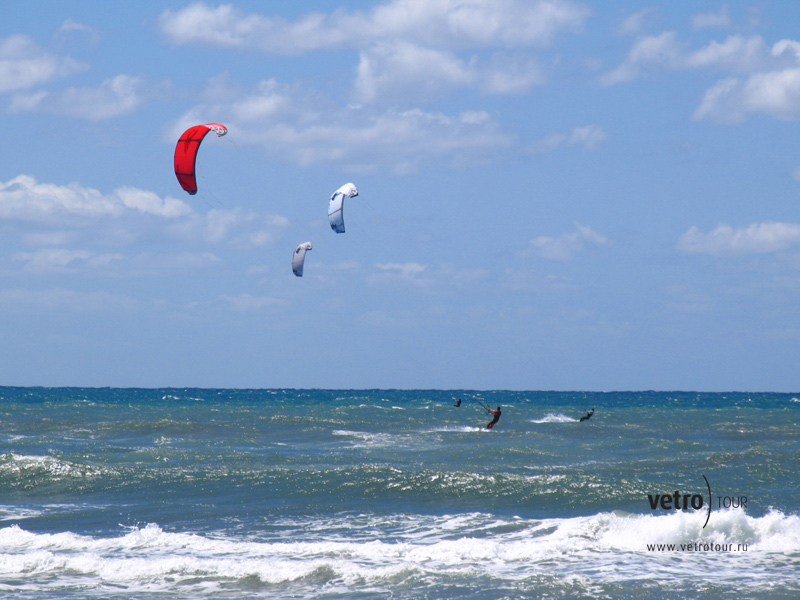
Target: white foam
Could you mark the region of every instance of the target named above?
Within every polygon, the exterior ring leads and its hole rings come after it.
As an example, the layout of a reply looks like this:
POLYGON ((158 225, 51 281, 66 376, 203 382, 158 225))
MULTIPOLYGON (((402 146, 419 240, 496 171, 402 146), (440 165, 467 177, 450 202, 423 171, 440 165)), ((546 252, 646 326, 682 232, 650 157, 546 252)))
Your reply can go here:
POLYGON ((22 508, 11 506, 0 506, 0 521, 17 521, 40 516, 44 513, 40 510, 27 508, 22 508))
POLYGON ((536 420, 531 420, 532 423, 542 424, 543 423, 564 423, 579 422, 579 420, 568 416, 561 413, 548 413, 544 418, 536 420))
POLYGON ((442 433, 451 432, 467 433, 478 432, 484 432, 489 431, 485 426, 481 427, 473 426, 445 426, 441 427, 437 427, 427 431, 430 432, 438 432, 442 433))
POLYGON ((0 455, 0 474, 12 474, 17 477, 42 475, 51 480, 57 480, 73 478, 86 478, 100 476, 115 472, 111 469, 94 467, 88 465, 78 464, 47 455, 23 455, 12 452, 0 455))
POLYGON ((317 587, 321 581, 345 589, 388 589, 399 579, 453 576, 489 577, 512 581, 536 576, 544 570, 556 578, 589 577, 600 580, 675 579, 703 576, 704 580, 726 581, 734 577, 745 588, 769 577, 772 583, 791 583, 800 565, 800 517, 773 511, 761 517, 750 517, 740 509, 714 512, 706 530, 698 512, 654 516, 608 513, 564 519, 501 518, 479 513, 440 516, 402 515, 395 517, 358 515, 277 524, 286 531, 276 539, 263 540, 166 532, 156 525, 130 529, 115 538, 99 538, 67 532, 50 534, 28 532, 16 525, 0 529, 0 582, 24 578, 32 589, 57 589, 59 585, 114 586, 132 593, 141 590, 203 594, 229 588, 234 581, 317 587), (648 551, 647 544, 692 544, 696 542, 712 546, 712 551, 648 551), (747 544, 746 552, 714 552, 713 544, 747 544))

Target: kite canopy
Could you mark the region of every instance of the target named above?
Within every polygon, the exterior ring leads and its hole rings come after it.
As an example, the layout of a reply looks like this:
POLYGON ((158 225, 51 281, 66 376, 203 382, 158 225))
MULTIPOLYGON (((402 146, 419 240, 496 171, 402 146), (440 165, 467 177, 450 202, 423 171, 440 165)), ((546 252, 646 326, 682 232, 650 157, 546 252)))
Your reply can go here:
POLYGON ((353 183, 347 183, 336 190, 330 199, 328 215, 331 227, 336 233, 345 233, 343 217, 343 205, 345 197, 353 197, 358 195, 358 191, 353 183))
POLYGON ((310 241, 297 246, 293 254, 292 261, 292 269, 294 274, 298 277, 302 277, 305 257, 307 251, 312 249, 312 245, 310 241))
POLYGON ((227 133, 227 129, 224 125, 217 123, 210 123, 191 127, 182 134, 176 145, 174 159, 174 167, 176 176, 182 188, 192 195, 197 194, 197 186, 195 172, 196 157, 200 144, 211 130, 221 137, 227 133))

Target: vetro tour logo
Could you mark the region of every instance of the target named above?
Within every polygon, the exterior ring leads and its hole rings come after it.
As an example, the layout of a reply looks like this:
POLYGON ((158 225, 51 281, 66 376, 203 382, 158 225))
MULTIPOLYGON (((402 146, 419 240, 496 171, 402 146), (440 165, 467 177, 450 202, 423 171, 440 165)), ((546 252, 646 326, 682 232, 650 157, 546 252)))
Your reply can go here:
MULTIPOLYGON (((676 490, 670 494, 648 494, 647 497, 652 510, 686 510, 690 509, 697 510, 701 510, 705 505, 705 498, 700 494, 681 494, 680 490, 676 490)), ((717 496, 718 508, 746 508, 747 496, 717 496)), ((705 528, 709 521, 712 507, 712 495, 710 485, 705 475, 702 475, 707 487, 708 495, 708 500, 706 518, 703 528, 705 528)))

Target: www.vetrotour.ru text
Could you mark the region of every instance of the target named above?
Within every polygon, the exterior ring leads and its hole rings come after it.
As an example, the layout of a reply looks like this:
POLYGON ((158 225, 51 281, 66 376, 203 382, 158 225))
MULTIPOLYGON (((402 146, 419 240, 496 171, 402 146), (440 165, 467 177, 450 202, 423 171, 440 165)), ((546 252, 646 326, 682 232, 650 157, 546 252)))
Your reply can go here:
POLYGON ((745 552, 749 549, 747 544, 718 543, 706 542, 690 542, 692 543, 672 544, 647 544, 648 551, 667 552, 745 552))

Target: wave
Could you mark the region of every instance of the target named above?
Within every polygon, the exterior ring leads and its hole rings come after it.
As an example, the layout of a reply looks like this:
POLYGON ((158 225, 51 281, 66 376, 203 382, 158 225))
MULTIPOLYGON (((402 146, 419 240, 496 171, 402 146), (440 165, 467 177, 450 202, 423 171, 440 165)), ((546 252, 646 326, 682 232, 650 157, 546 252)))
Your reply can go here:
POLYGON ((762 588, 794 590, 800 561, 800 517, 775 510, 756 518, 737 508, 715 513, 705 530, 697 513, 678 513, 660 516, 613 513, 563 519, 502 518, 480 513, 438 516, 413 515, 379 516, 362 514, 274 523, 279 532, 242 538, 165 531, 156 524, 132 528, 117 537, 100 538, 72 533, 33 533, 14 525, 0 529, 0 591, 16 589, 22 584, 28 592, 53 592, 91 587, 115 588, 128 594, 146 591, 173 594, 182 597, 203 597, 226 591, 264 589, 279 585, 287 597, 315 597, 323 585, 343 590, 342 598, 360 591, 386 592, 401 584, 426 587, 471 581, 476 585, 490 577, 497 585, 514 585, 521 580, 535 582, 545 570, 554 581, 573 586, 576 578, 590 578, 595 584, 648 581, 667 582, 682 589, 693 589, 696 579, 718 586, 731 585, 744 592, 762 588))
POLYGON ((31 489, 38 486, 66 481, 85 481, 116 473, 113 469, 82 464, 51 456, 31 455, 24 455, 11 452, 0 455, 0 483, 10 488, 31 489))
POLYGON ((364 446, 386 446, 391 445, 395 436, 389 433, 378 432, 378 433, 347 430, 335 430, 331 432, 333 436, 348 438, 354 440, 357 445, 364 446))
POLYGON ((531 420, 530 422, 538 424, 545 423, 564 423, 579 422, 579 419, 573 418, 568 416, 561 413, 548 413, 544 418, 536 420, 531 420))
POLYGON ((450 433, 454 432, 463 433, 481 432, 492 433, 492 431, 483 426, 484 427, 462 425, 460 426, 443 426, 424 431, 421 433, 450 433))

